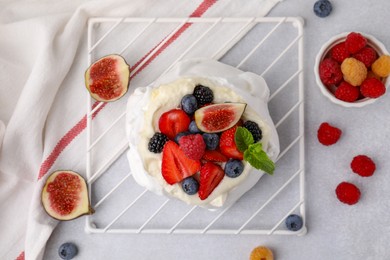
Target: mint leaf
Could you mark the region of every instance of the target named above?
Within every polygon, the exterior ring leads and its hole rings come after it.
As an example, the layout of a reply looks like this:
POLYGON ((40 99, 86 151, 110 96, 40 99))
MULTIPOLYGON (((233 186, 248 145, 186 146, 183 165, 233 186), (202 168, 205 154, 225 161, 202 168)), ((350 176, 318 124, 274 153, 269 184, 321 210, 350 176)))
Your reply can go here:
POLYGON ((272 175, 275 169, 275 165, 273 161, 269 158, 265 151, 263 151, 261 143, 257 143, 249 145, 248 149, 244 152, 244 160, 249 162, 253 167, 259 170, 261 170, 271 175, 272 175))
POLYGON ((254 140, 252 134, 251 135, 250 131, 243 127, 238 127, 235 134, 235 142, 237 147, 240 152, 243 152, 248 149, 249 145, 253 144, 254 142, 254 140))

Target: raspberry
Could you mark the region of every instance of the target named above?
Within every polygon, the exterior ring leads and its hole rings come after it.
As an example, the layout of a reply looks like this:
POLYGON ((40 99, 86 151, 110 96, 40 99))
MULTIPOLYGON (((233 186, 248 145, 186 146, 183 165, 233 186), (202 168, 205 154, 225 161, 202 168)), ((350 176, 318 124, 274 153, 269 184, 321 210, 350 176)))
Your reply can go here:
POLYGON ((367 68, 370 67, 377 58, 377 54, 375 50, 373 48, 369 47, 365 47, 357 53, 353 55, 353 57, 362 62, 367 68))
POLYGON ((349 102, 353 102, 357 100, 359 96, 360 93, 358 88, 353 86, 348 83, 344 81, 338 86, 338 87, 335 92, 335 97, 343 101, 349 102))
POLYGON ((344 77, 344 80, 354 86, 360 86, 362 82, 366 79, 367 75, 367 69, 365 65, 360 61, 354 58, 346 58, 341 65, 341 70, 344 77))
POLYGON ((377 59, 372 65, 372 69, 374 73, 380 77, 386 77, 390 75, 390 56, 388 55, 383 55, 377 59))
POLYGON ((350 55, 345 46, 345 42, 342 42, 331 48, 330 53, 331 58, 332 58, 341 64, 344 60, 350 56, 350 55))
POLYGON ((355 157, 354 157, 351 163, 351 168, 353 172, 363 177, 368 177, 373 175, 375 170, 376 170, 376 166, 372 159, 369 157, 365 155, 359 155, 355 157))
POLYGON ((384 84, 379 80, 375 78, 366 78, 361 85, 360 90, 363 96, 366 97, 373 98, 377 98, 381 96, 386 92, 386 88, 384 84))
POLYGON ((317 136, 320 143, 326 146, 328 146, 336 143, 339 139, 342 133, 342 131, 338 128, 333 126, 326 122, 325 122, 321 124, 317 132, 317 136))
POLYGON ((354 54, 358 52, 363 49, 366 45, 367 43, 367 39, 359 33, 353 32, 351 32, 346 38, 345 44, 346 48, 349 52, 349 53, 354 54))
POLYGON ((205 151, 206 147, 206 145, 203 138, 201 134, 196 134, 194 135, 190 135, 184 136, 179 139, 179 144, 181 149, 188 158, 194 160, 200 160, 202 157, 205 151))
POLYGON ((336 61, 330 58, 326 58, 321 62, 319 66, 319 70, 320 78, 323 83, 328 86, 340 83, 343 77, 340 66, 336 61))
POLYGON ((337 198, 343 203, 350 205, 356 204, 359 201, 361 193, 359 189, 354 184, 347 182, 341 182, 337 187, 335 191, 336 193, 337 198))

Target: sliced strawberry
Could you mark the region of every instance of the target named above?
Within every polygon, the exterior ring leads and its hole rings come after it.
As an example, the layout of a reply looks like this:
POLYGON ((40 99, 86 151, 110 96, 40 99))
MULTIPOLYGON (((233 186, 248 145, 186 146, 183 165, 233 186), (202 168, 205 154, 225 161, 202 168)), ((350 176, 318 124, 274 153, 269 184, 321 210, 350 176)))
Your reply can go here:
POLYGON ((183 110, 179 109, 172 109, 162 114, 159 120, 159 128, 161 132, 162 133, 166 135, 169 139, 173 140, 178 133, 188 131, 188 129, 190 122, 190 118, 183 110))
POLYGON ((228 158, 223 154, 220 151, 216 150, 206 150, 203 155, 202 159, 207 161, 216 162, 227 162, 228 160, 228 158))
POLYGON ((162 159, 162 175, 168 184, 174 184, 179 182, 188 177, 193 175, 199 171, 201 167, 200 160, 192 160, 188 158, 174 141, 168 141, 164 146, 163 150, 162 159))
POLYGON ((209 196, 219 184, 222 180, 224 176, 224 171, 220 166, 215 164, 211 162, 208 162, 204 165, 203 165, 200 171, 200 184, 198 194, 200 199, 203 200, 207 199, 209 196))
POLYGON ((243 160, 243 153, 238 150, 236 145, 235 142, 235 133, 237 129, 237 126, 235 126, 231 128, 222 133, 222 134, 220 138, 220 142, 219 146, 222 153, 229 158, 240 159, 238 160, 243 160))

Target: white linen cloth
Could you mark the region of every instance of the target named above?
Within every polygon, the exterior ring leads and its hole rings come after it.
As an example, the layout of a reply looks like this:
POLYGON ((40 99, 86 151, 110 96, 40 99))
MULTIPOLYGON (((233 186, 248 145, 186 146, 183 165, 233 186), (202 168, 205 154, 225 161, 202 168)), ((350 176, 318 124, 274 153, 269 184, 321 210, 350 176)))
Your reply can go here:
MULTIPOLYGON (((42 259, 46 242, 58 222, 50 218, 43 210, 40 200, 41 187, 49 173, 59 169, 71 169, 85 175, 85 120, 87 96, 83 75, 87 65, 87 51, 86 47, 87 21, 89 17, 103 16, 120 17, 176 17, 199 16, 211 17, 232 16, 264 16, 279 0, 248 0, 244 2, 237 0, 212 0, 164 1, 148 0, 125 1, 3 1, 0 6, 0 120, 4 122, 5 130, 3 138, 4 126, 0 124, 0 216, 0 259, 42 259)), ((96 117, 103 123, 114 115, 118 115, 124 111, 127 97, 123 97, 123 101, 107 104, 96 117)), ((104 162, 103 158, 110 153, 116 153, 115 149, 96 149, 94 156, 98 165, 93 165, 93 169, 99 169, 98 162, 104 162)), ((140 73, 133 78, 130 92, 138 86, 144 86, 148 83, 145 73, 140 73)), ((124 126, 118 125, 111 130, 113 139, 124 137, 124 126)), ((152 69, 162 63, 157 62, 149 66, 148 75, 158 75, 158 70, 152 69)), ((136 52, 145 55, 151 50, 147 45, 136 52)), ((186 33, 189 40, 197 35, 186 33)), ((97 148, 105 148, 106 143, 102 142, 97 148)))

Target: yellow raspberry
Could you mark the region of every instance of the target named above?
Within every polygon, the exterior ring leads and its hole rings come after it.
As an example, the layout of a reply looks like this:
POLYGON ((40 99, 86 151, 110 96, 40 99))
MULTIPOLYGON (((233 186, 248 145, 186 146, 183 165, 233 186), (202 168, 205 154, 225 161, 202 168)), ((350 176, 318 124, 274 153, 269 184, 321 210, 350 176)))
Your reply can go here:
POLYGON ((358 60, 354 58, 346 58, 341 65, 341 69, 345 81, 354 86, 360 86, 362 82, 366 79, 367 75, 367 69, 365 65, 361 62, 358 60))
POLYGON ((272 260, 274 259, 272 251, 268 248, 264 246, 259 246, 255 248, 251 251, 250 260, 272 260))
POLYGON ((390 56, 388 55, 381 55, 372 65, 372 71, 377 75, 381 77, 386 77, 390 75, 390 56))

